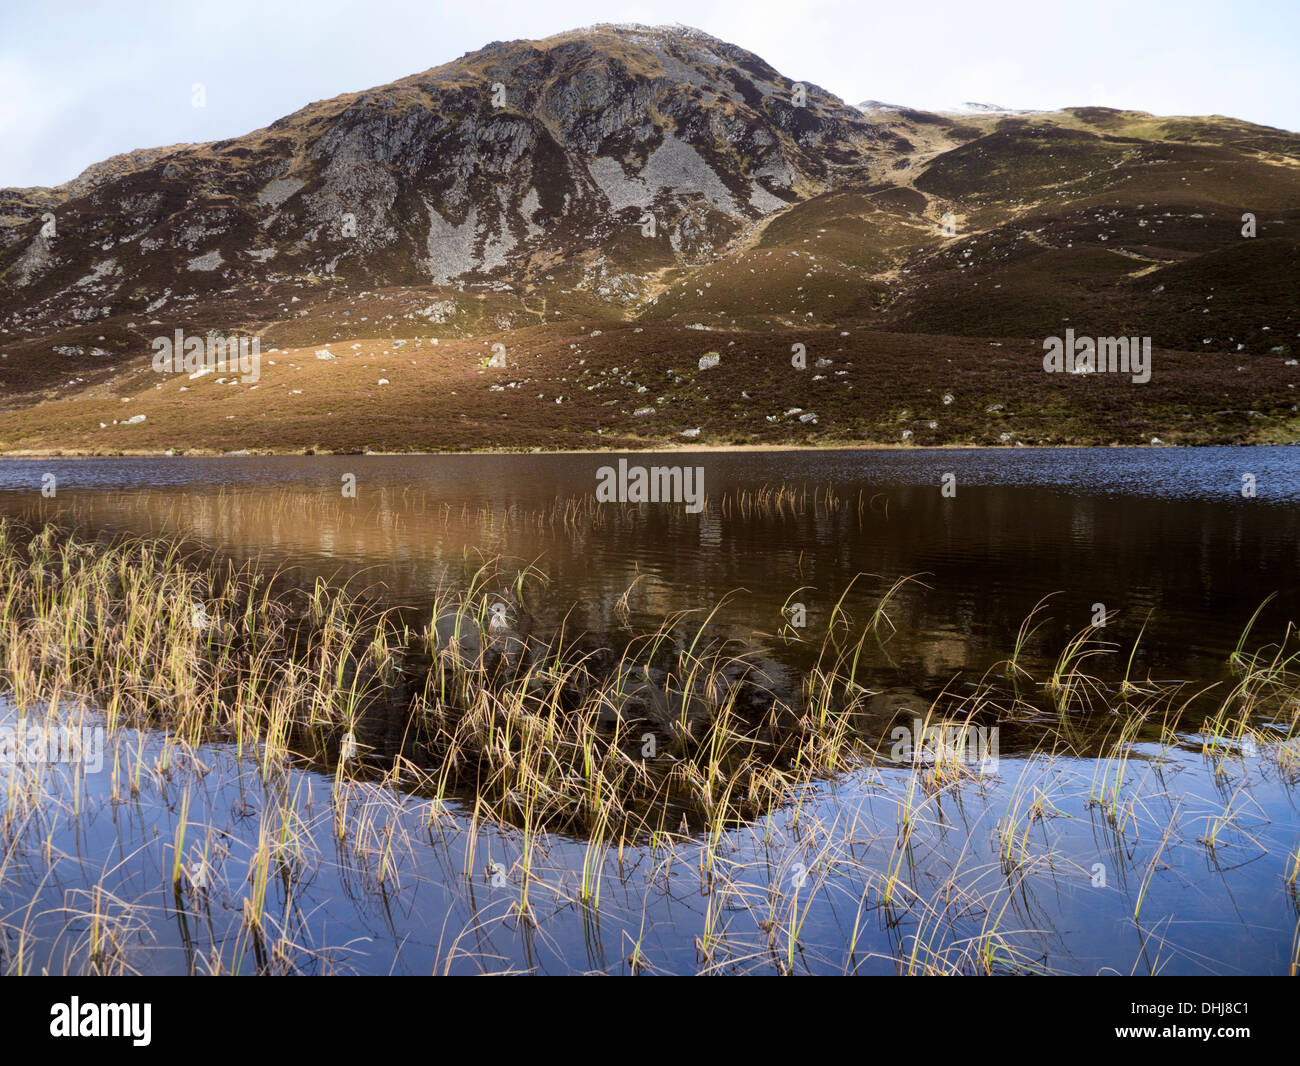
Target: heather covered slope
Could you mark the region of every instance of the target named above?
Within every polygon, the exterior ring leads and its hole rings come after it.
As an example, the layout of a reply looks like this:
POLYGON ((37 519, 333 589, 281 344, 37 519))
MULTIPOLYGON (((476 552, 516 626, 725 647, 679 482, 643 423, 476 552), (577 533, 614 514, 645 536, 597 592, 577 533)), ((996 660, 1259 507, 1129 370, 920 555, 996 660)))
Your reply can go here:
POLYGON ((1098 443, 1290 441, 1300 439, 1295 358, 1300 334, 1300 136, 1223 117, 1171 118, 1085 106, 1055 113, 934 114, 877 104, 855 108, 729 44, 685 28, 599 27, 533 42, 500 43, 391 85, 314 104, 244 138, 118 155, 58 189, 0 192, 0 449, 74 451, 652 446, 661 443, 1098 443), (1041 339, 1070 329, 1093 336, 1150 335, 1156 352, 1151 383, 1043 374, 1041 339), (159 376, 150 367, 150 340, 175 330, 261 338, 262 378, 159 376), (484 365, 501 344, 506 366, 484 365))

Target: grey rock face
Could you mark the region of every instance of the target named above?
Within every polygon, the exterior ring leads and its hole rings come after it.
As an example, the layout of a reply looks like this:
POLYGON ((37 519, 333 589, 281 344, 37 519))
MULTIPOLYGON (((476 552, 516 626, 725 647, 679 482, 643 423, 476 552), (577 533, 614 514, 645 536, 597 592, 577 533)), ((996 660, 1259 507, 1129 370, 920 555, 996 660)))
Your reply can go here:
POLYGON ((883 169, 898 154, 868 116, 809 84, 802 107, 793 102, 795 84, 750 53, 688 28, 596 27, 535 42, 493 44, 460 60, 371 91, 311 105, 263 130, 235 140, 117 156, 58 190, 0 191, 0 203, 15 204, 0 222, 0 316, 6 290, 23 289, 26 314, 79 306, 52 260, 106 245, 113 247, 122 274, 118 298, 142 286, 174 288, 174 300, 277 276, 336 274, 366 284, 523 283, 562 262, 582 265, 580 287, 643 274, 637 257, 651 254, 691 263, 710 256, 756 221, 832 184, 883 169), (55 249, 41 243, 36 208, 46 201, 60 217, 55 249), (655 220, 655 239, 631 241, 648 213, 655 220))

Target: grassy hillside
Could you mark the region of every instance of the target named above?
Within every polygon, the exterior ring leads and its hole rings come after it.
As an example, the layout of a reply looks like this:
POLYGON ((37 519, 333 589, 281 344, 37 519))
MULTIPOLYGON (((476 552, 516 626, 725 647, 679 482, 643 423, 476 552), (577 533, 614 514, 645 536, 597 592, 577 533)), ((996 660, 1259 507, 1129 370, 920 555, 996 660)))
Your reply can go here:
POLYGON ((1299 440, 1300 135, 1219 116, 1172 118, 1089 106, 1042 114, 943 116, 875 105, 858 112, 813 86, 806 112, 788 103, 789 82, 755 56, 700 34, 601 30, 498 45, 393 85, 317 103, 245 138, 116 156, 60 190, 4 190, 0 202, 0 450, 13 451, 375 450, 753 444, 1243 443, 1299 440), (260 382, 161 376, 150 368, 151 341, 176 330, 260 339, 260 382), (1071 329, 1084 336, 1150 336, 1155 352, 1152 380, 1044 374, 1042 341, 1071 329), (509 75, 516 93, 503 109, 483 103, 484 81, 509 75), (331 211, 357 201, 358 238, 339 239, 331 211), (40 237, 40 210, 57 213, 59 236, 40 237), (503 344, 507 367, 482 365, 503 344))

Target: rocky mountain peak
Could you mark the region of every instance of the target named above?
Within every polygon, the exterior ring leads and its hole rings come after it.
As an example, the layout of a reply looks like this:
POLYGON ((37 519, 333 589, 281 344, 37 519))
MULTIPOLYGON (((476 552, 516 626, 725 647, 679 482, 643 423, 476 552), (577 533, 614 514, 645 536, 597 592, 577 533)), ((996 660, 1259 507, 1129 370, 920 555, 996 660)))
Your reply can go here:
POLYGON ((27 315, 103 317, 169 289, 172 299, 262 282, 270 275, 337 277, 368 285, 465 283, 510 288, 564 268, 580 273, 579 282, 632 299, 643 295, 646 270, 706 261, 765 217, 845 180, 860 180, 892 163, 906 142, 815 85, 794 82, 751 53, 686 26, 600 25, 535 41, 496 42, 449 63, 374 89, 312 104, 266 128, 232 140, 135 152, 116 157, 59 189, 4 196, 8 224, 0 228, 0 280, 23 299, 27 315), (52 211, 58 219, 58 240, 41 243, 42 215, 52 211))

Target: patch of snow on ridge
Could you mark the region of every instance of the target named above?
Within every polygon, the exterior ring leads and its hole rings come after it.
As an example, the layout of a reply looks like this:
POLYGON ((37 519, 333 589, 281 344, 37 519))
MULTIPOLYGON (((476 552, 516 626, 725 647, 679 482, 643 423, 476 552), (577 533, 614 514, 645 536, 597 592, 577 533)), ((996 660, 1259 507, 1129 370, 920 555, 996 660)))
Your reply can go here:
POLYGON ((1044 109, 1023 109, 1009 108, 998 105, 968 101, 952 106, 930 107, 893 104, 875 100, 866 100, 856 105, 857 110, 866 114, 897 114, 904 111, 916 111, 940 114, 979 115, 1024 115, 1045 113, 1044 109))
POLYGON ((1029 114, 1042 113, 1032 109, 1013 109, 994 104, 988 104, 967 101, 954 107, 940 108, 938 113, 959 114, 1029 114))

